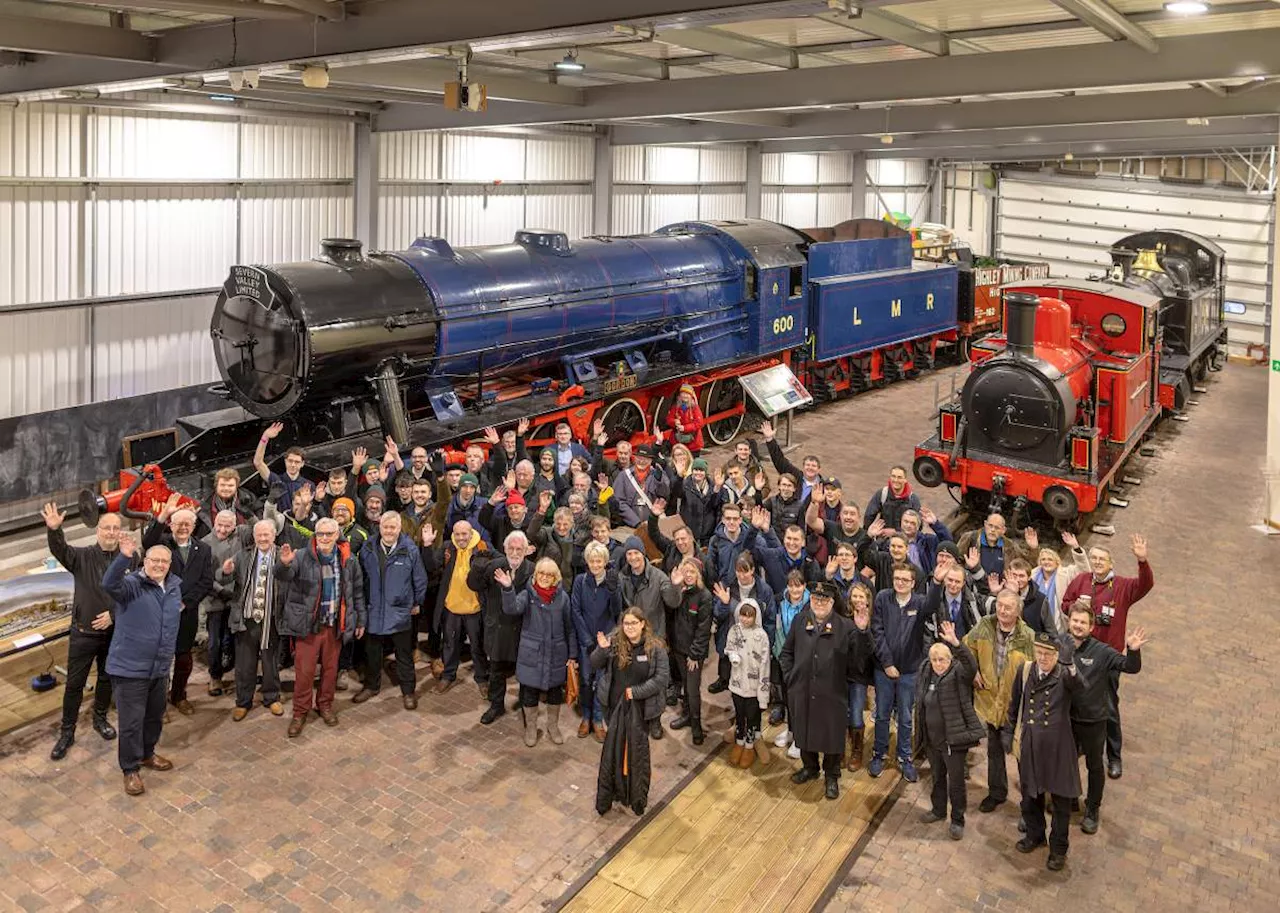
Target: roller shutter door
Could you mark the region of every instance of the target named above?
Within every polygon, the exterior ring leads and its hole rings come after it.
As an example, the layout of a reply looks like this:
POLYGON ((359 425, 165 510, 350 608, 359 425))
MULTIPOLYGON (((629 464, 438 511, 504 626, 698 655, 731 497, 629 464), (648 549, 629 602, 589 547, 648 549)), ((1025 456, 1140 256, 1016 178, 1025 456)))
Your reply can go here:
POLYGON ((1231 353, 1242 353, 1247 345, 1266 342, 1272 270, 1270 256, 1275 209, 1270 196, 1204 188, 1184 188, 1169 184, 1040 175, 1001 179, 997 198, 996 243, 1000 257, 1049 261, 1053 275, 1080 278, 1100 274, 1110 263, 1108 251, 1114 241, 1139 230, 1178 229, 1196 232, 1221 244, 1228 259, 1227 313, 1231 353))

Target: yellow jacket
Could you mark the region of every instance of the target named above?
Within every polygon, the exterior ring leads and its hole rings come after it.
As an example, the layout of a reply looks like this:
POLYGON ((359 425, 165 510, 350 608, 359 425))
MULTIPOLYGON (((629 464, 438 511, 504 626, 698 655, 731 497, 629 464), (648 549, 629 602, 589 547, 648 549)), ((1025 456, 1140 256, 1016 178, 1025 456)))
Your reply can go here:
POLYGON ((974 689, 974 705, 979 718, 988 725, 1001 729, 1007 721, 1014 681, 1023 663, 1034 659, 1034 632, 1020 617, 1009 639, 1003 674, 996 677, 996 654, 997 620, 994 614, 984 617, 964 638, 964 642, 977 659, 979 673, 985 687, 974 689))

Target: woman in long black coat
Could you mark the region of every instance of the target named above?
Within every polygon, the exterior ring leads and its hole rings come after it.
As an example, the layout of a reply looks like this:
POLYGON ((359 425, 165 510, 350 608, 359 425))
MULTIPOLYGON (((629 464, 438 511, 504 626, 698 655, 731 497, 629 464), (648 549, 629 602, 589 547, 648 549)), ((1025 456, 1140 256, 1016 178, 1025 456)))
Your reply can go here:
POLYGON ((836 589, 828 580, 813 584, 809 605, 793 621, 779 660, 786 685, 790 726, 804 766, 791 777, 795 784, 804 784, 819 777, 819 752, 822 756, 822 771, 826 775, 825 794, 828 799, 838 799, 838 785, 848 717, 849 684, 853 670, 855 630, 852 621, 834 612, 836 589))
POLYGON ((608 720, 606 736, 599 765, 596 810, 603 816, 616 801, 630 807, 637 816, 643 815, 647 804, 650 780, 649 725, 646 721, 660 715, 670 674, 668 656, 662 641, 654 636, 649 621, 642 610, 632 607, 623 611, 618 629, 609 637, 597 633, 597 646, 590 658, 592 666, 600 671, 596 679, 596 700, 608 720))

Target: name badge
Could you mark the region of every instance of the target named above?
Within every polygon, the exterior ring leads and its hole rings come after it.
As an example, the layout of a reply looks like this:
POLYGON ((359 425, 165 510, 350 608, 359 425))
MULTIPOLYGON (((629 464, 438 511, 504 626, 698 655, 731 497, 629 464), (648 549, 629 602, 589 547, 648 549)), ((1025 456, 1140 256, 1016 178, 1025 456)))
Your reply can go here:
POLYGON ((913 617, 918 614, 918 610, 908 610, 905 614, 909 617, 913 617))
POLYGON ((647 662, 647 654, 640 654, 635 657, 636 662, 647 662))

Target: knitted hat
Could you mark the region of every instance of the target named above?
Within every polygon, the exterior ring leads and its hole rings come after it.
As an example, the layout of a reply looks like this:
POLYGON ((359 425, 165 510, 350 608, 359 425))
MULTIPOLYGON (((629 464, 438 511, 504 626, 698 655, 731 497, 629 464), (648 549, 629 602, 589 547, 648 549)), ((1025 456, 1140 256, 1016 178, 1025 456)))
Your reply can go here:
POLYGON ((952 556, 958 563, 962 562, 961 553, 956 543, 952 541, 946 541, 939 544, 939 552, 946 552, 952 556))
POLYGON ((701 470, 705 472, 709 470, 708 461, 700 457, 693 460, 691 467, 694 470, 701 470))
POLYGON ((378 485, 374 485, 369 487, 364 496, 364 501, 366 506, 370 500, 375 497, 385 504, 386 500, 386 493, 382 486, 378 485))
POLYGON ((679 390, 679 394, 683 394, 687 393, 691 395, 696 395, 694 388, 691 384, 685 383, 680 386, 679 390))
POLYGON ((475 487, 478 487, 479 483, 476 475, 468 472, 462 475, 459 482, 459 486, 468 485, 475 487))
POLYGON ((624 547, 624 552, 629 552, 633 550, 646 554, 646 550, 640 538, 636 536, 630 536, 625 540, 624 547))
POLYGON ((335 499, 332 506, 335 513, 341 507, 345 507, 349 513, 353 516, 355 515, 355 505, 352 499, 345 497, 335 499))
POLYGON ((514 505, 527 506, 525 497, 518 491, 511 491, 506 498, 506 503, 508 507, 514 505))

